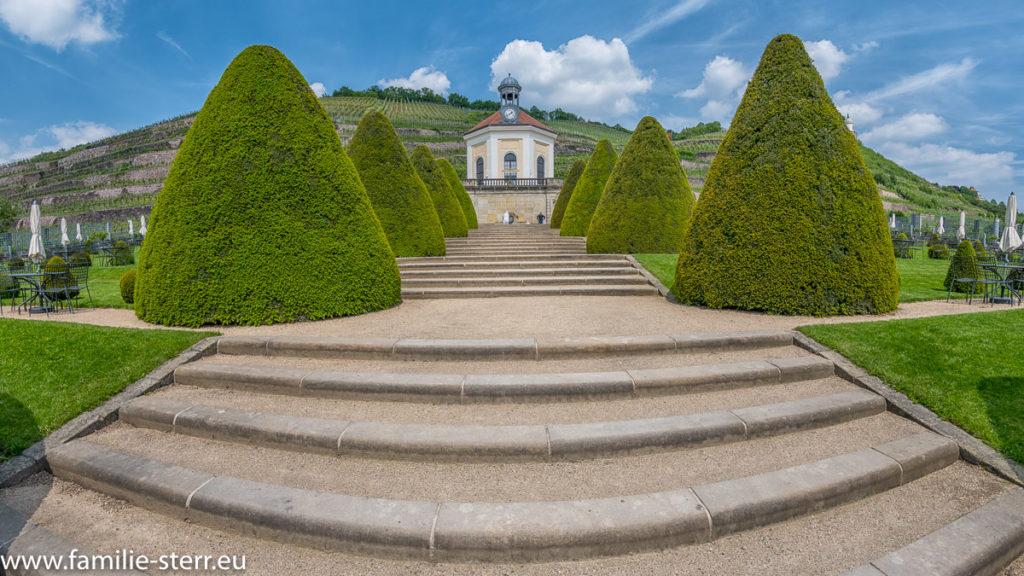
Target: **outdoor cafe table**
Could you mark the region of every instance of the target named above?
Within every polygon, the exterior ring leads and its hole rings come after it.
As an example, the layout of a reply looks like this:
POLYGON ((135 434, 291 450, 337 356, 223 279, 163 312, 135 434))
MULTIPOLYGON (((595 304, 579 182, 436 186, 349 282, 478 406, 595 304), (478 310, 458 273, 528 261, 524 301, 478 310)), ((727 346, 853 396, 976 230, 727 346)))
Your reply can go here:
POLYGON ((16 279, 29 285, 32 295, 18 306, 19 314, 23 308, 28 310, 29 314, 38 313, 48 313, 54 310, 53 303, 45 294, 43 288, 44 280, 48 273, 44 271, 39 271, 35 272, 27 272, 10 274, 11 277, 16 279), (33 306, 34 301, 37 305, 33 306))
POLYGON ((982 268, 990 270, 1003 282, 1000 286, 1000 296, 989 298, 992 303, 1012 303, 1015 296, 1019 301, 1022 295, 1015 289, 1005 282, 1014 271, 1024 271, 1024 264, 1000 264, 982 264, 982 268), (1007 299, 1004 295, 1007 289, 1011 294, 1007 299))

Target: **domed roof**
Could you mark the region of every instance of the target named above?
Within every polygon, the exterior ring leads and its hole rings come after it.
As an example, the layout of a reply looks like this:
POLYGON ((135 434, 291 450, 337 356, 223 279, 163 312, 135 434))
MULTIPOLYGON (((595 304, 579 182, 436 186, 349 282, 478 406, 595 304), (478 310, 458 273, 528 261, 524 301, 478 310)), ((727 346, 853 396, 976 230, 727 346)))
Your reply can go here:
POLYGON ((521 87, 517 80, 509 74, 499 85, 499 91, 503 88, 510 87, 521 89, 521 87))

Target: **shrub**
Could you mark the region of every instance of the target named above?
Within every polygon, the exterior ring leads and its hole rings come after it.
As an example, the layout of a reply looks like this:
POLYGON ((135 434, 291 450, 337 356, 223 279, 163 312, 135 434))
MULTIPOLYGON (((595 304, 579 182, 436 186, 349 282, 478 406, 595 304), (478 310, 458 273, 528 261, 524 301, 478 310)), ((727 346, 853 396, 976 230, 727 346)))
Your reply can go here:
POLYGON ((421 144, 416 147, 410 157, 411 162, 430 193, 443 228, 445 237, 468 237, 468 229, 464 213, 441 170, 438 164, 427 147, 421 144))
POLYGON ((352 315, 389 307, 400 301, 400 279, 396 261, 356 171, 342 147, 332 121, 302 75, 282 53, 267 45, 246 48, 232 61, 200 110, 183 142, 153 208, 138 267, 135 312, 144 321, 167 325, 240 324, 254 325, 352 315))
POLYGON ((685 238, 678 264, 674 290, 681 301, 718 308, 737 308, 819 316, 839 314, 882 313, 896 309, 899 283, 892 242, 876 185, 862 158, 856 138, 846 129, 801 41, 793 35, 779 35, 769 43, 710 169, 685 238))
POLYGON ((450 162, 446 159, 438 159, 437 162, 440 168, 463 211, 467 224, 468 229, 477 229, 479 226, 475 207, 458 174, 450 162))
POLYGON ((17 269, 24 268, 26 264, 25 260, 19 256, 14 256, 7 261, 7 265, 9 269, 13 272, 17 269))
POLYGON ((617 160, 617 154, 610 142, 606 139, 602 139, 598 143, 587 164, 586 168, 578 180, 566 207, 560 226, 560 236, 585 236, 588 231, 593 214, 599 202, 607 181, 617 160))
POLYGON ((134 264, 134 254, 132 248, 128 246, 125 241, 118 241, 113 245, 113 249, 111 261, 111 265, 119 266, 124 265, 134 264))
POLYGON ((70 277, 67 263, 60 256, 52 256, 43 266, 43 271, 47 274, 43 277, 42 288, 49 293, 46 295, 52 300, 63 300, 67 298, 73 298, 78 294, 78 290, 65 290, 69 286, 74 286, 73 278, 70 277))
POLYGON ((928 251, 929 258, 934 259, 943 259, 941 260, 949 259, 949 251, 948 247, 943 244, 937 243, 929 246, 928 251))
POLYGON ((640 120, 612 171, 593 216, 587 234, 587 253, 679 253, 685 228, 695 204, 695 198, 665 130, 654 118, 648 116, 640 120))
POLYGON ((124 302, 128 304, 134 304, 137 276, 137 270, 130 270, 122 275, 119 281, 119 286, 120 294, 124 302))
POLYGON ((399 136, 385 115, 375 110, 370 110, 362 118, 348 146, 348 153, 360 177, 394 254, 398 257, 440 256, 445 254, 444 233, 430 194, 410 162, 399 136))
POLYGON ((973 248, 975 253, 977 257, 983 257, 987 256, 987 251, 985 247, 980 240, 975 239, 973 242, 973 248))
POLYGON ((566 208, 570 200, 577 182, 584 171, 586 167, 586 163, 581 159, 576 159, 572 165, 564 181, 552 211, 551 217, 549 221, 550 227, 556 229, 560 228, 566 208))
POLYGON ((83 251, 79 251, 72 254, 69 258, 69 263, 73 265, 78 265, 91 266, 91 258, 88 252, 83 251))
POLYGON ((976 253, 970 241, 964 239, 958 246, 944 280, 943 285, 948 290, 953 285, 952 291, 960 293, 969 293, 973 290, 977 293, 983 292, 983 286, 976 283, 970 283, 953 282, 958 278, 979 278, 980 272, 978 265, 976 253))

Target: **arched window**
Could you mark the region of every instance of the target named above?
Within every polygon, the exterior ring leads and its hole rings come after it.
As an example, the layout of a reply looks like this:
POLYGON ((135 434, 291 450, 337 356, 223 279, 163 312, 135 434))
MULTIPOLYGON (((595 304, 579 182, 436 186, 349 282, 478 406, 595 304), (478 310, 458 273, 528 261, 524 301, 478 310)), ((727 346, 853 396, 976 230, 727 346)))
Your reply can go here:
POLYGON ((477 157, 475 164, 475 172, 477 180, 484 180, 484 161, 483 157, 477 157))
POLYGON ((541 179, 546 178, 545 167, 545 160, 543 156, 538 156, 536 162, 536 178, 541 179))
POLYGON ((509 152, 504 157, 504 179, 513 179, 517 178, 517 160, 514 153, 509 152))

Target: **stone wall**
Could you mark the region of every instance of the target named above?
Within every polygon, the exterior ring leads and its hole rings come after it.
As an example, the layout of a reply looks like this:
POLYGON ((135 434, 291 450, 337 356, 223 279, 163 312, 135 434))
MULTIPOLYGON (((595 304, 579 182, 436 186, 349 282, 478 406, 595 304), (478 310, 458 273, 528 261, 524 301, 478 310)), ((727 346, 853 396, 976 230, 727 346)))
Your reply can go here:
POLYGON ((562 179, 548 179, 545 186, 511 186, 493 185, 477 186, 476 180, 462 180, 475 206, 479 223, 499 223, 505 211, 516 214, 519 222, 537 223, 537 214, 544 213, 545 221, 549 218, 562 185, 562 179))

